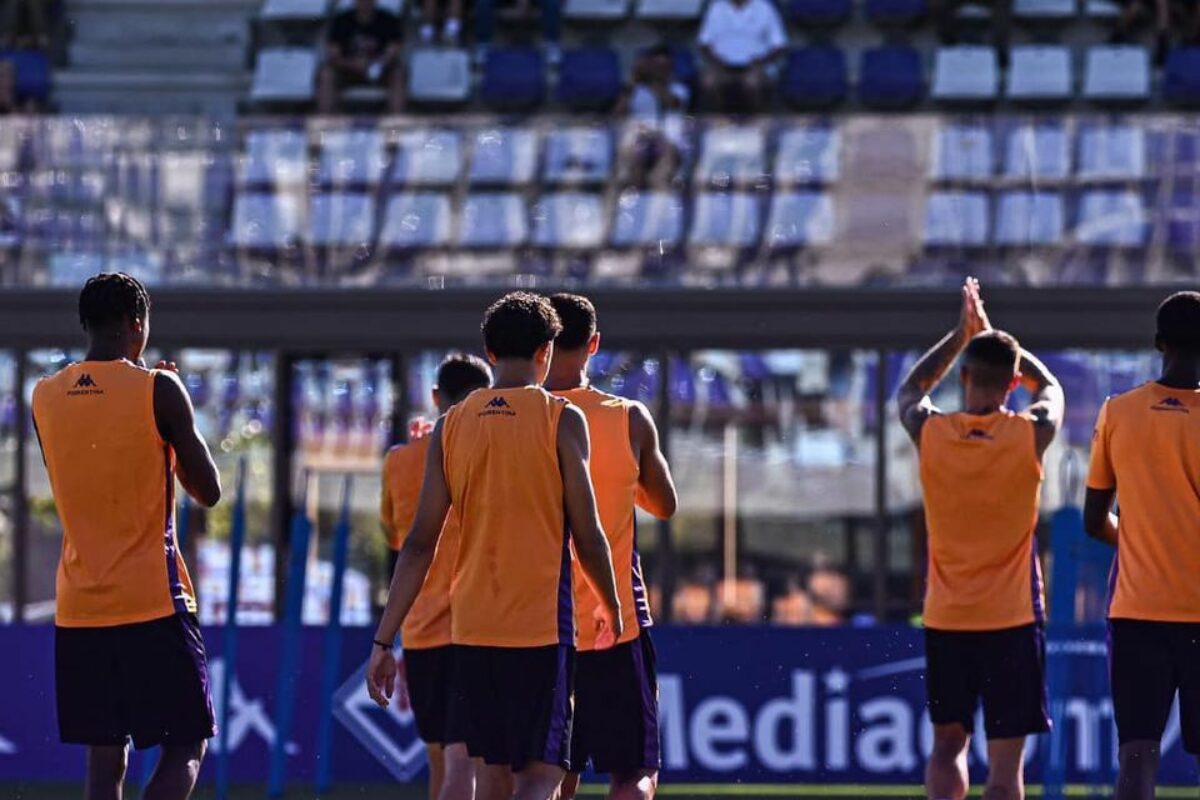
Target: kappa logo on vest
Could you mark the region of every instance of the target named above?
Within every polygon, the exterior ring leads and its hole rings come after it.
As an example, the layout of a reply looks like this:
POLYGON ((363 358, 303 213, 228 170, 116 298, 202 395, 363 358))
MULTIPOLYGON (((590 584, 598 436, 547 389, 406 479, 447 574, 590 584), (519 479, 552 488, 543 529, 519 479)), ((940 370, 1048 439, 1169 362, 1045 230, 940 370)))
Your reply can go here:
POLYGON ((75 382, 72 389, 67 392, 67 396, 92 395, 99 395, 105 393, 98 386, 90 374, 84 373, 75 382))
POLYGON ((482 417, 489 416, 516 416, 517 414, 503 396, 495 396, 485 404, 484 409, 478 416, 482 417))
POLYGON ((1182 400, 1172 397, 1166 397, 1150 408, 1154 411, 1179 412, 1180 413, 1189 414, 1190 412, 1187 406, 1182 400))

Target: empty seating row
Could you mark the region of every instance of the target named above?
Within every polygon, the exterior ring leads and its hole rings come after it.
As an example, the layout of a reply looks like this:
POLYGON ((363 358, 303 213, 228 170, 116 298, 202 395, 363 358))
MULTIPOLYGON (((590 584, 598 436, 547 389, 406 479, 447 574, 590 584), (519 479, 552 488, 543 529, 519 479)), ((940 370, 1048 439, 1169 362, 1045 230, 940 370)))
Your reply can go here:
POLYGON ((1146 244, 1151 216, 1141 195, 1131 190, 1093 190, 1084 192, 1076 199, 1073 229, 1068 232, 1068 198, 1058 192, 1011 191, 1000 193, 994 204, 987 193, 974 191, 954 191, 934 192, 927 198, 923 240, 929 247, 985 247, 991 245, 1014 247, 1058 246, 1073 243, 1080 245, 1114 247, 1138 247, 1146 244))
POLYGON ((983 182, 993 180, 1002 161, 1002 177, 1013 180, 1063 181, 1073 176, 1080 181, 1135 181, 1148 177, 1150 171, 1147 162, 1147 136, 1144 129, 1130 125, 1082 125, 1078 133, 1074 150, 1076 169, 1072 171, 1072 137, 1064 127, 1055 123, 1021 124, 1009 130, 1003 140, 1003 152, 998 154, 993 130, 982 125, 952 124, 941 126, 935 134, 930 160, 930 177, 936 181, 983 182))

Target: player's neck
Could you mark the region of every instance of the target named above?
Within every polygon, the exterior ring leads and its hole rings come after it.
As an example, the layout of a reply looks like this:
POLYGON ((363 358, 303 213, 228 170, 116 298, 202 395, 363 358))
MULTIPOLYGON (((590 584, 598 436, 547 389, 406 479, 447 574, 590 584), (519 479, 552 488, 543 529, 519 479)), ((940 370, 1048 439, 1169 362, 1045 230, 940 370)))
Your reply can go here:
POLYGON ((1176 357, 1164 357, 1163 369, 1158 383, 1169 388, 1192 390, 1200 388, 1200 361, 1194 358, 1176 357))
POLYGON ((589 383, 587 376, 587 358, 581 362, 574 360, 567 362, 553 362, 545 383, 545 388, 549 391, 554 392, 567 391, 587 387, 589 383))
POLYGON ((976 395, 969 390, 964 399, 964 413, 976 416, 985 416, 998 412, 1004 408, 1006 398, 985 394, 976 395))
POLYGON ((538 368, 536 362, 512 359, 500 359, 494 365, 494 374, 493 389, 505 389, 539 385, 538 368))
POLYGON ((117 338, 113 340, 95 340, 91 342, 85 356, 85 361, 116 361, 129 359, 129 348, 117 338))

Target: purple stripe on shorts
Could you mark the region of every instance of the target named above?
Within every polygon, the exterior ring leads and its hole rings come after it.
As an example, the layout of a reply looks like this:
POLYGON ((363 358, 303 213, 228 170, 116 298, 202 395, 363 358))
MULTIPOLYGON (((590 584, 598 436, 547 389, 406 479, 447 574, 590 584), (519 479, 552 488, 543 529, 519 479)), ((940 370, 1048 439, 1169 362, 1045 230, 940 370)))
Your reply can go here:
POLYGON ((1041 712, 1048 730, 1053 728, 1053 720, 1050 713, 1050 705, 1048 687, 1048 683, 1046 679, 1046 642, 1044 626, 1040 623, 1033 626, 1034 630, 1035 644, 1041 663, 1042 678, 1041 683, 1041 712))
POLYGON ((1031 586, 1033 609, 1035 620, 1040 623, 1045 621, 1045 613, 1043 595, 1042 577, 1038 557, 1038 540, 1036 534, 1032 540, 1031 559, 1031 586))
POLYGON ((552 765, 563 765, 570 732, 570 715, 572 703, 569 683, 570 677, 567 664, 570 647, 560 644, 557 648, 557 665, 554 700, 549 723, 543 761, 552 765))
MULTIPOLYGON (((658 705, 656 687, 652 685, 645 661, 644 649, 646 642, 638 640, 633 642, 632 650, 636 674, 641 694, 643 718, 643 766, 649 769, 661 769, 660 738, 658 716, 658 705)), ((649 636, 647 632, 641 636, 649 636)))
POLYGON ((1106 611, 1106 615, 1111 612, 1112 605, 1115 595, 1119 574, 1119 547, 1114 555, 1112 566, 1110 572, 1107 590, 1106 611))
POLYGON ((179 574, 174 525, 174 476, 172 471, 169 449, 164 446, 165 484, 165 503, 164 546, 170 594, 176 614, 187 614, 191 612, 185 600, 183 586, 179 574))
POLYGON ((569 529, 564 527, 558 591, 557 616, 559 644, 573 647, 575 643, 575 629, 571 558, 569 529))
POLYGON ((199 683, 204 696, 204 700, 212 729, 210 736, 215 736, 217 732, 216 718, 212 698, 212 694, 208 669, 206 652, 201 631, 198 625, 193 623, 193 618, 190 614, 176 617, 183 628, 188 652, 195 666, 199 683))
POLYGON ((632 592, 637 621, 640 628, 648 628, 654 624, 651 616, 646 592, 638 543, 638 534, 637 523, 635 517, 633 536, 632 563, 632 592))

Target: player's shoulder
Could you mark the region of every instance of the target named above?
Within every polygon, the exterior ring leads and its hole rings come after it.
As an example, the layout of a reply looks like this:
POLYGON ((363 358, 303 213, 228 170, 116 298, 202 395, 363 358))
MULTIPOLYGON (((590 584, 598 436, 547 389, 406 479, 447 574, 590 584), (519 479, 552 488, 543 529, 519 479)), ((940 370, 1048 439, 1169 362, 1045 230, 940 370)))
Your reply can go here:
POLYGON ((1116 416, 1120 416, 1149 405, 1153 405, 1155 396, 1153 381, 1148 381, 1123 392, 1109 395, 1102 404, 1102 408, 1110 419, 1116 416))

